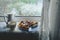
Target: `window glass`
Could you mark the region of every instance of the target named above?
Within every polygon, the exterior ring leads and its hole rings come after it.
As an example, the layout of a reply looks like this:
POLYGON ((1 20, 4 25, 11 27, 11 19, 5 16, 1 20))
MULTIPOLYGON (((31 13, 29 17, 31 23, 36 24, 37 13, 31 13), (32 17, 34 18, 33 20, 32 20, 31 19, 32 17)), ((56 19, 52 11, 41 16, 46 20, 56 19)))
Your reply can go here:
MULTIPOLYGON (((9 0, 11 1, 4 7, 4 12, 5 14, 12 13, 10 14, 15 14, 15 16, 41 16, 42 8, 42 3, 43 5, 42 0, 11 0, 13 1, 9 0)), ((7 0, 7 2, 8 2, 8 1, 7 0)))

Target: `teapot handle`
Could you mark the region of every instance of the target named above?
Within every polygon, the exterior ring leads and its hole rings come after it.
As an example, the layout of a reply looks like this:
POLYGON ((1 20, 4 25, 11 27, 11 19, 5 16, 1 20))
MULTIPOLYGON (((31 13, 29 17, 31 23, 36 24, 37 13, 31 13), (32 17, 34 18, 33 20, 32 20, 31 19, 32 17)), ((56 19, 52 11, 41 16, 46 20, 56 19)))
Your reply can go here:
POLYGON ((5 16, 4 15, 4 20, 6 23, 7 25, 7 19, 5 19, 9 17, 5 16))

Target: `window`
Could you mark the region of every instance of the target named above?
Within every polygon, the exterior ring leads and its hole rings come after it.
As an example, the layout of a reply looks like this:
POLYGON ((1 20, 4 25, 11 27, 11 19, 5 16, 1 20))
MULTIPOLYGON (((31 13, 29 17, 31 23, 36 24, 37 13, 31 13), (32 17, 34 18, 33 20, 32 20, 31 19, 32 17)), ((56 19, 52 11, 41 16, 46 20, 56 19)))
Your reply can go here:
POLYGON ((42 3, 43 5, 42 0, 11 0, 13 1, 9 0, 11 1, 6 0, 5 3, 6 5, 4 5, 3 10, 5 15, 9 13, 11 14, 15 14, 15 16, 41 16, 42 8, 42 3), (6 2, 7 2, 8 3, 6 3, 6 2))
MULTIPOLYGON (((39 24, 38 24, 40 28, 40 20, 42 11, 43 4, 42 0, 0 0, 0 11, 1 9, 0 14, 0 22, 6 22, 7 18, 7 14, 13 14, 15 17, 12 19, 17 23, 18 22, 23 20, 24 21, 28 20, 29 22, 34 21, 38 22, 39 24), (38 19, 38 20, 37 21, 37 19, 38 19)), ((28 29, 31 31, 36 31, 37 29, 37 32, 39 28, 37 26, 36 30, 34 29, 30 30, 32 29, 28 29)), ((16 29, 14 29, 16 32, 19 31, 17 27, 14 28, 16 29)), ((0 24, 3 26, 2 24, 4 23, 0 24)), ((16 26, 18 24, 14 25, 16 26)), ((14 22, 13 21, 13 23, 14 23, 14 22)), ((35 26, 35 25, 34 24, 34 26, 35 26)))

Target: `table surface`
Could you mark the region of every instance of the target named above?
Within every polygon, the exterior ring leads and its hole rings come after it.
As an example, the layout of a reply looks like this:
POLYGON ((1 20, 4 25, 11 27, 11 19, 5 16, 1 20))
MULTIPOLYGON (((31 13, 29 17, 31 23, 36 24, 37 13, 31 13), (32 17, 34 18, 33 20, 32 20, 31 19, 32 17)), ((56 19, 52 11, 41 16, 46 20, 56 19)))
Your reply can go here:
MULTIPOLYGON (((9 28, 6 28, 6 23, 4 22, 0 22, 0 32, 5 32, 9 30, 9 28)), ((38 24, 38 27, 31 29, 33 28, 29 28, 29 32, 38 32, 40 28, 40 21, 38 24)), ((18 21, 17 24, 14 30, 13 32, 22 32, 18 27, 17 25, 18 25, 18 21)))
MULTIPOLYGON (((32 32, 21 32, 23 31, 19 30, 17 24, 14 31, 15 32, 5 32, 9 30, 9 28, 6 28, 6 23, 4 22, 0 22, 0 39, 3 40, 39 40, 39 32, 35 32, 39 30, 37 29, 41 29, 39 28, 40 26, 40 24, 38 24, 39 26, 38 27, 33 29, 29 28, 30 29, 28 30, 32 32)), ((18 25, 18 22, 17 23, 18 25)))

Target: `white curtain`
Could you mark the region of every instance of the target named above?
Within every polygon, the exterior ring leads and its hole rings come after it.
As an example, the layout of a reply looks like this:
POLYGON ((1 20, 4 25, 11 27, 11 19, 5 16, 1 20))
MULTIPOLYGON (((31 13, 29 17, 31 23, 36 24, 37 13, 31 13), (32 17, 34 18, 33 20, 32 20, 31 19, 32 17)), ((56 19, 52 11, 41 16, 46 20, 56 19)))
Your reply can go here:
POLYGON ((58 35, 59 31, 60 22, 59 24, 60 16, 59 18, 60 12, 59 4, 60 6, 59 2, 60 4, 60 0, 44 0, 43 4, 44 6, 43 5, 43 9, 42 13, 43 11, 42 17, 43 21, 42 25, 43 23, 42 28, 43 26, 42 30, 43 28, 42 35, 42 40, 60 40, 58 38, 60 37, 58 36, 59 34, 58 35))
POLYGON ((43 0, 43 6, 42 17, 42 25, 41 23, 42 29, 42 40, 49 40, 49 26, 48 28, 49 19, 48 15, 49 13, 48 14, 49 10, 50 1, 48 0, 43 0))

